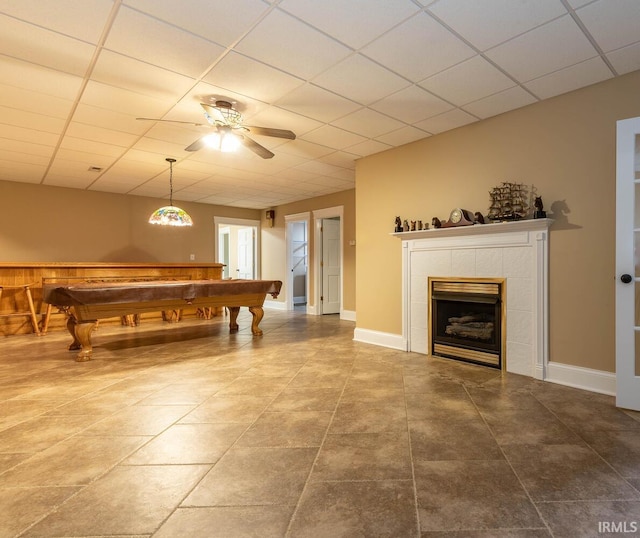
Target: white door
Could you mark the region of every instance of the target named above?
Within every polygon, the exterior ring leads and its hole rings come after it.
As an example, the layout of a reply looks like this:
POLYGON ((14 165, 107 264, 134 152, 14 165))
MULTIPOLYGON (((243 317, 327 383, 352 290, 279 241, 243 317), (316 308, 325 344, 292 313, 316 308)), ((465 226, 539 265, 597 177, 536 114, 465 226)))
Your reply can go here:
POLYGON ((339 313, 341 305, 340 303, 341 277, 340 268, 341 264, 340 219, 323 219, 322 226, 322 314, 332 314, 339 313))
POLYGON ((616 377, 617 393, 616 406, 628 409, 640 410, 640 117, 617 122, 617 182, 616 205, 616 377))
POLYGON ((238 267, 237 271, 239 279, 254 279, 254 258, 253 254, 254 250, 253 232, 253 228, 249 227, 247 228, 242 228, 238 230, 238 267))

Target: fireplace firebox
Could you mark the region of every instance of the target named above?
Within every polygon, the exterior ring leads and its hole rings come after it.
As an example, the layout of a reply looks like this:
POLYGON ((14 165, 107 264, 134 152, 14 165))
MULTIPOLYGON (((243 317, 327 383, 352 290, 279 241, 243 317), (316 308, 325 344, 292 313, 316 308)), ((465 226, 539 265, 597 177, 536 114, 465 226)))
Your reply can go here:
POLYGON ((504 367, 504 314, 504 279, 470 279, 466 278, 448 279, 430 277, 428 289, 430 294, 429 307, 429 320, 431 353, 435 355, 484 365, 499 369, 504 367))

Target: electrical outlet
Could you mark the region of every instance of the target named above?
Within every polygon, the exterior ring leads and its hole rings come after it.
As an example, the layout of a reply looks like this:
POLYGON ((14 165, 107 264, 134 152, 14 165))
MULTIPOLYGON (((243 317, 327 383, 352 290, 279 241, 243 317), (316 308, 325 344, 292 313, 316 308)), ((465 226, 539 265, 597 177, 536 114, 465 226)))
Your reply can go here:
POLYGON ((190 261, 195 261, 196 257, 195 254, 190 254, 190 261))

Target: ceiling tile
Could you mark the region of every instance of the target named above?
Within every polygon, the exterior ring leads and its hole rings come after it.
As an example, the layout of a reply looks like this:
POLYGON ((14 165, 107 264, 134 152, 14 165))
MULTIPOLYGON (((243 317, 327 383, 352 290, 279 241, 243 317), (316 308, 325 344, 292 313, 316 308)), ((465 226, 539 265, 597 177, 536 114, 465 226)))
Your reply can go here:
POLYGON ((110 157, 118 157, 122 156, 124 150, 121 146, 117 146, 100 142, 91 141, 86 139, 77 138, 67 135, 62 140, 59 147, 79 151, 86 151, 90 153, 110 157))
POLYGON ((385 114, 396 118, 401 121, 408 123, 413 123, 441 113, 454 108, 454 106, 428 92, 417 86, 411 86, 382 99, 369 107, 385 114))
POLYGON ((260 0, 181 0, 177 2, 173 0, 124 0, 125 4, 217 43, 226 46, 233 44, 253 26, 268 10, 268 6, 260 0))
POLYGON ((166 97, 161 99, 94 81, 89 81, 86 86, 79 101, 83 104, 114 111, 133 117, 162 117, 170 108, 175 103, 175 99, 171 99, 166 97))
POLYGON ((47 148, 46 146, 29 145, 21 143, 16 143, 14 148, 7 147, 3 144, 0 148, 0 161, 4 161, 12 163, 19 163, 32 164, 46 167, 49 163, 53 152, 53 148, 48 148, 49 151, 43 151, 36 153, 29 151, 33 148, 47 148))
POLYGON ((409 0, 362 0, 324 0, 320 3, 316 0, 283 0, 278 6, 351 47, 358 49, 418 11, 418 7, 409 0), (363 25, 363 14, 366 14, 366 23, 363 25))
POLYGON ((448 0, 433 3, 429 8, 430 11, 456 32, 464 37, 474 46, 483 51, 530 30, 555 18, 568 13, 559 0, 516 1, 512 0, 484 0, 480 3, 476 0, 448 0))
POLYGON ((363 49, 362 53, 380 63, 386 67, 414 82, 419 81, 475 55, 475 51, 426 13, 419 13, 374 41, 363 49))
POLYGON ((224 53, 225 49, 221 46, 136 11, 122 7, 104 45, 106 49, 111 50, 130 57, 134 57, 147 63, 191 77, 198 78, 208 71, 214 61, 224 53))
POLYGON ((507 112, 507 111, 522 107, 537 101, 533 96, 521 87, 517 86, 503 91, 468 104, 462 107, 467 111, 476 116, 482 118, 486 118, 507 112))
POLYGON ((73 115, 73 121, 138 135, 142 135, 150 126, 147 122, 137 121, 135 117, 102 108, 80 104, 76 109, 73 115))
POLYGON ((64 127, 64 119, 40 114, 33 112, 0 106, 0 123, 26 128, 31 128, 50 133, 61 134, 64 127))
POLYGON ((360 108, 362 106, 349 100, 311 84, 306 84, 292 92, 277 102, 278 106, 296 113, 327 123, 346 115, 360 108))
POLYGON ((313 83, 362 104, 369 104, 410 85, 409 82, 361 55, 354 54, 313 79, 313 83))
POLYGON ((235 49, 256 59, 266 62, 295 76, 308 80, 344 58, 350 53, 349 49, 316 30, 280 11, 272 11, 250 34, 243 38, 235 49))
POLYGON ((94 181, 94 179, 87 177, 75 177, 69 173, 65 168, 55 173, 49 172, 42 184, 49 186, 54 186, 66 188, 84 189, 88 189, 94 181))
POLYGON ((73 105, 73 101, 56 97, 17 87, 4 84, 0 84, 0 102, 6 107, 64 119, 68 117, 73 105))
POLYGON ((612 52, 606 55, 607 57, 618 74, 625 74, 640 69, 640 43, 638 43, 612 52))
POLYGON ((488 57, 519 81, 524 82, 550 73, 593 57, 597 54, 594 48, 571 17, 568 15, 535 29, 491 50, 486 53, 488 57), (521 61, 526 57, 527 61, 521 61))
POLYGON ((384 143, 373 140, 370 140, 357 144, 348 148, 348 151, 361 157, 374 154, 391 148, 392 146, 384 143))
POLYGON ((27 162, 20 162, 0 160, 0 180, 7 181, 15 181, 29 183, 40 183, 46 171, 46 166, 27 162))
POLYGON ((332 123, 334 125, 369 138, 377 137, 385 133, 398 129, 403 126, 403 123, 387 116, 381 114, 371 109, 363 108, 332 123))
POLYGON ((60 135, 30 128, 19 127, 12 125, 0 123, 0 139, 5 139, 42 145, 55 147, 57 145, 60 135))
POLYGON ((309 118, 277 107, 270 107, 248 119, 247 123, 254 125, 265 127, 273 127, 287 129, 295 133, 298 137, 302 136, 306 133, 321 126, 321 122, 309 118))
POLYGON ((19 60, 14 59, 0 54, 0 70, 2 74, 2 82, 5 84, 64 99, 75 100, 81 87, 82 79, 79 77, 19 60))
POLYGON ((420 82, 421 86, 439 96, 445 96, 448 100, 456 105, 463 105, 514 86, 515 82, 480 56, 476 56, 420 82))
POLYGON ((0 34, 0 49, 4 55, 41 65, 52 65, 53 69, 78 76, 84 76, 95 52, 95 46, 83 42, 6 16, 0 15, 0 26, 2 30, 0 34))
POLYGON ((21 155, 23 159, 29 159, 29 156, 34 156, 38 158, 46 158, 48 161, 54 153, 55 147, 50 145, 46 145, 35 143, 9 138, 2 138, 0 141, 0 147, 4 153, 5 152, 17 155, 21 155))
POLYGON ((347 169, 351 171, 355 170, 355 161, 358 157, 358 155, 342 151, 338 151, 321 157, 318 159, 322 162, 325 162, 347 169))
POLYGON ((129 90, 145 95, 150 95, 159 99, 173 99, 177 101, 196 83, 193 79, 172 72, 110 51, 102 51, 93 72, 93 79, 102 83, 129 90))
POLYGON ((137 141, 138 137, 135 135, 103 128, 91 125, 75 122, 71 122, 66 132, 67 136, 109 144, 122 147, 127 147, 133 144, 137 141))
POLYGON ((366 140, 366 138, 362 136, 328 125, 325 126, 306 134, 303 138, 308 141, 332 148, 337 149, 342 149, 344 148, 366 140))
POLYGON ((293 141, 289 141, 280 148, 280 152, 283 153, 295 155, 307 158, 318 158, 333 152, 334 150, 328 147, 298 139, 293 141))
POLYGON ((608 67, 599 56, 553 73, 528 82, 524 85, 538 97, 544 99, 570 91, 611 78, 613 75, 608 67))
POLYGON ((477 118, 459 109, 455 109, 442 114, 417 123, 414 126, 432 134, 436 134, 478 121, 477 118))
POLYGON ((421 130, 411 126, 407 126, 378 137, 377 140, 395 147, 396 146, 402 145, 432 136, 431 135, 421 130))
POLYGON ((640 3, 636 0, 599 0, 576 11, 578 16, 584 24, 589 32, 596 40, 605 53, 631 44, 640 42, 640 3), (615 31, 610 30, 615 27, 615 31))
POLYGON ((272 103, 305 82, 301 79, 294 77, 267 65, 237 53, 233 52, 226 55, 203 79, 215 85, 224 84, 225 89, 265 102, 272 103))
POLYGON ((40 0, 27 0, 11 1, 5 0, 0 5, 0 12, 13 16, 19 19, 26 20, 44 28, 48 28, 65 35, 73 37, 93 44, 97 44, 113 7, 113 0, 84 0, 80 3, 76 0, 57 0, 53 3, 40 0))

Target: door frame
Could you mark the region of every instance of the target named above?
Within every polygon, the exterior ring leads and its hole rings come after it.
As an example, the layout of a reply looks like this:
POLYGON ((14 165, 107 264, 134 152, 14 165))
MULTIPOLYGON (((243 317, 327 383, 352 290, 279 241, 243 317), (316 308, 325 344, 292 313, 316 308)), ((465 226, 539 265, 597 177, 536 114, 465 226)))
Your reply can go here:
POLYGON ((254 235, 254 253, 255 279, 261 279, 261 221, 259 220, 234 218, 226 217, 214 216, 214 250, 215 262, 222 263, 218 260, 219 252, 219 240, 220 228, 229 225, 251 227, 255 227, 256 231, 254 235))
MULTIPOLYGON (((285 236, 287 263, 287 276, 285 285, 287 290, 286 299, 286 310, 294 310, 293 298, 293 269, 292 265, 293 255, 292 240, 289 228, 290 224, 296 222, 305 222, 307 230, 307 243, 309 243, 310 220, 311 212, 305 212, 289 215, 285 215, 285 236)), ((309 287, 310 281, 309 268, 309 264, 307 261, 307 272, 305 285, 305 289, 307 300, 307 310, 309 310, 309 302, 310 292, 309 287)), ((307 257, 309 253, 309 245, 307 245, 307 257)))
POLYGON ((314 231, 314 288, 313 292, 314 300, 313 313, 317 315, 322 315, 322 303, 320 299, 322 292, 322 220, 328 218, 339 218, 340 226, 340 294, 340 311, 339 315, 342 319, 344 307, 344 264, 344 206, 336 206, 313 211, 314 231))

